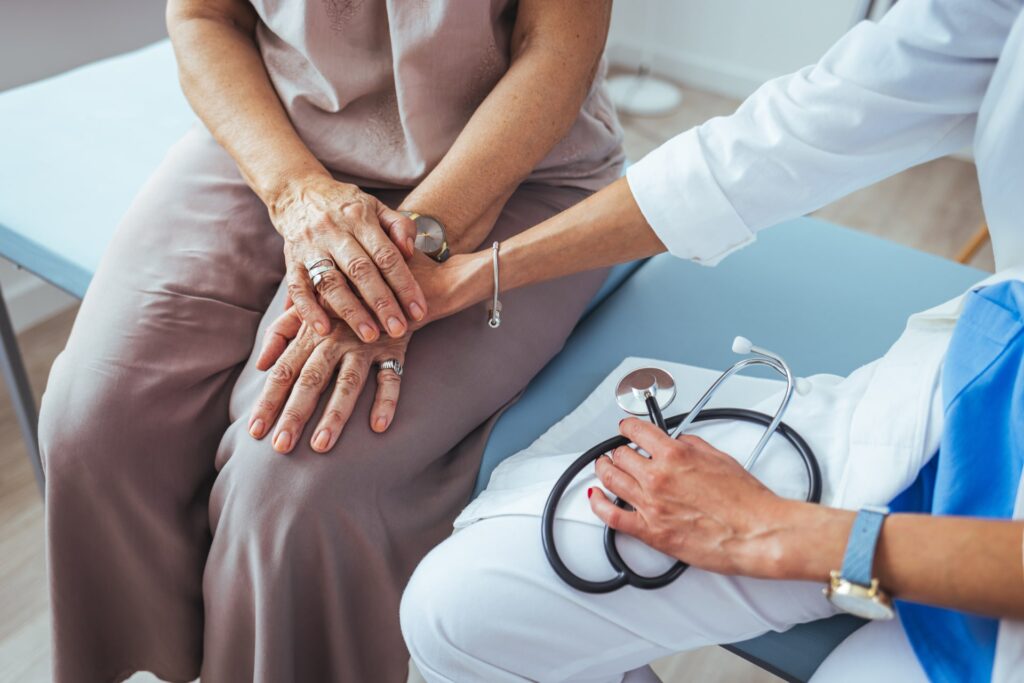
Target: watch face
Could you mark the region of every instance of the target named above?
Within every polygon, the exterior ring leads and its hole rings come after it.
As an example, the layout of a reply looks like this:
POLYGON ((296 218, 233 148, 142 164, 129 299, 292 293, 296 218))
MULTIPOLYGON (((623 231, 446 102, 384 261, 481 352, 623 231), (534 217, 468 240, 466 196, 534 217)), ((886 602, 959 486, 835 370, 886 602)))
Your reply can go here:
POLYGON ((446 237, 443 228, 437 220, 428 216, 420 216, 415 220, 417 232, 415 240, 415 247, 426 254, 433 256, 439 253, 444 246, 446 237))
POLYGON ((891 619, 894 615, 892 608, 883 603, 864 596, 845 593, 833 593, 828 597, 834 605, 845 612, 870 620, 882 620, 891 619))

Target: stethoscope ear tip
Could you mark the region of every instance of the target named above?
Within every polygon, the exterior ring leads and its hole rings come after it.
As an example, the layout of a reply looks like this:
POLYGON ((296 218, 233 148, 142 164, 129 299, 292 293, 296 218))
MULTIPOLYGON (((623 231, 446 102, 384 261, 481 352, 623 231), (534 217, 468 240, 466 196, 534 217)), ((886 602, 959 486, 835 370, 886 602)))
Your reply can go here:
POLYGON ((795 392, 804 397, 812 391, 812 386, 808 379, 802 378, 796 378, 795 383, 795 392))
POLYGON ((742 336, 738 336, 734 338, 732 345, 732 351, 737 354, 750 354, 753 346, 750 340, 742 336))

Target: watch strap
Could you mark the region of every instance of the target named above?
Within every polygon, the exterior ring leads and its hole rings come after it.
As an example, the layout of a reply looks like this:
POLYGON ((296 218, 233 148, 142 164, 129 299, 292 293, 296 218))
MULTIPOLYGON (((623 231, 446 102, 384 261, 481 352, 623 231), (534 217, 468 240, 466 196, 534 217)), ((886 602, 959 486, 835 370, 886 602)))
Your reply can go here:
POLYGON ((842 578, 852 583, 867 587, 871 585, 873 577, 873 566, 877 543, 884 521, 889 512, 887 507, 864 506, 857 514, 848 541, 840 574, 842 578))

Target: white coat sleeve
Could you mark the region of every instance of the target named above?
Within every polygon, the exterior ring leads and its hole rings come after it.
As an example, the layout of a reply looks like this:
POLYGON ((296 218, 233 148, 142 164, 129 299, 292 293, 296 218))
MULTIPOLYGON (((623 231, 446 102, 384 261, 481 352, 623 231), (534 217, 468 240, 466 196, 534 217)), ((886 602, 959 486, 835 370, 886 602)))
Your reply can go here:
POLYGON ((753 240, 757 230, 814 210, 842 196, 906 168, 962 149, 972 138, 978 110, 1005 40, 1022 3, 1018 0, 901 0, 880 23, 860 22, 845 35, 814 65, 766 83, 745 101, 732 116, 715 118, 670 140, 632 166, 627 173, 628 184, 645 218, 672 255, 710 265, 753 240))

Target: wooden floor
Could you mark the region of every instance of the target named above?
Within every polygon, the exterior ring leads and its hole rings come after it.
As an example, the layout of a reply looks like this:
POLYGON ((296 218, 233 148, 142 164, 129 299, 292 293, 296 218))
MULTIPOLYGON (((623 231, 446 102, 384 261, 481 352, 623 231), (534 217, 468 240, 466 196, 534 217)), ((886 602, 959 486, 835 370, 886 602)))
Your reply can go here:
MULTIPOLYGON (((6 393, 0 391, 0 683, 44 683, 49 680, 48 607, 45 579, 42 508, 6 393)), ((815 215, 949 258, 983 220, 973 164, 946 158, 913 169, 822 209, 815 215)), ((624 119, 628 157, 636 160, 675 133, 713 116, 728 113, 737 105, 733 100, 687 90, 683 107, 675 114, 659 119, 624 119)), ((778 680, 720 649, 710 648, 659 662, 656 667, 665 681, 699 680, 710 683, 732 681, 764 682, 778 680)), ((34 386, 39 396, 52 361, 64 344, 75 312, 69 312, 27 331, 20 337, 34 386)), ((992 269, 991 249, 985 248, 972 263, 984 269, 992 269)), ((139 675, 132 682, 155 679, 139 675)))

